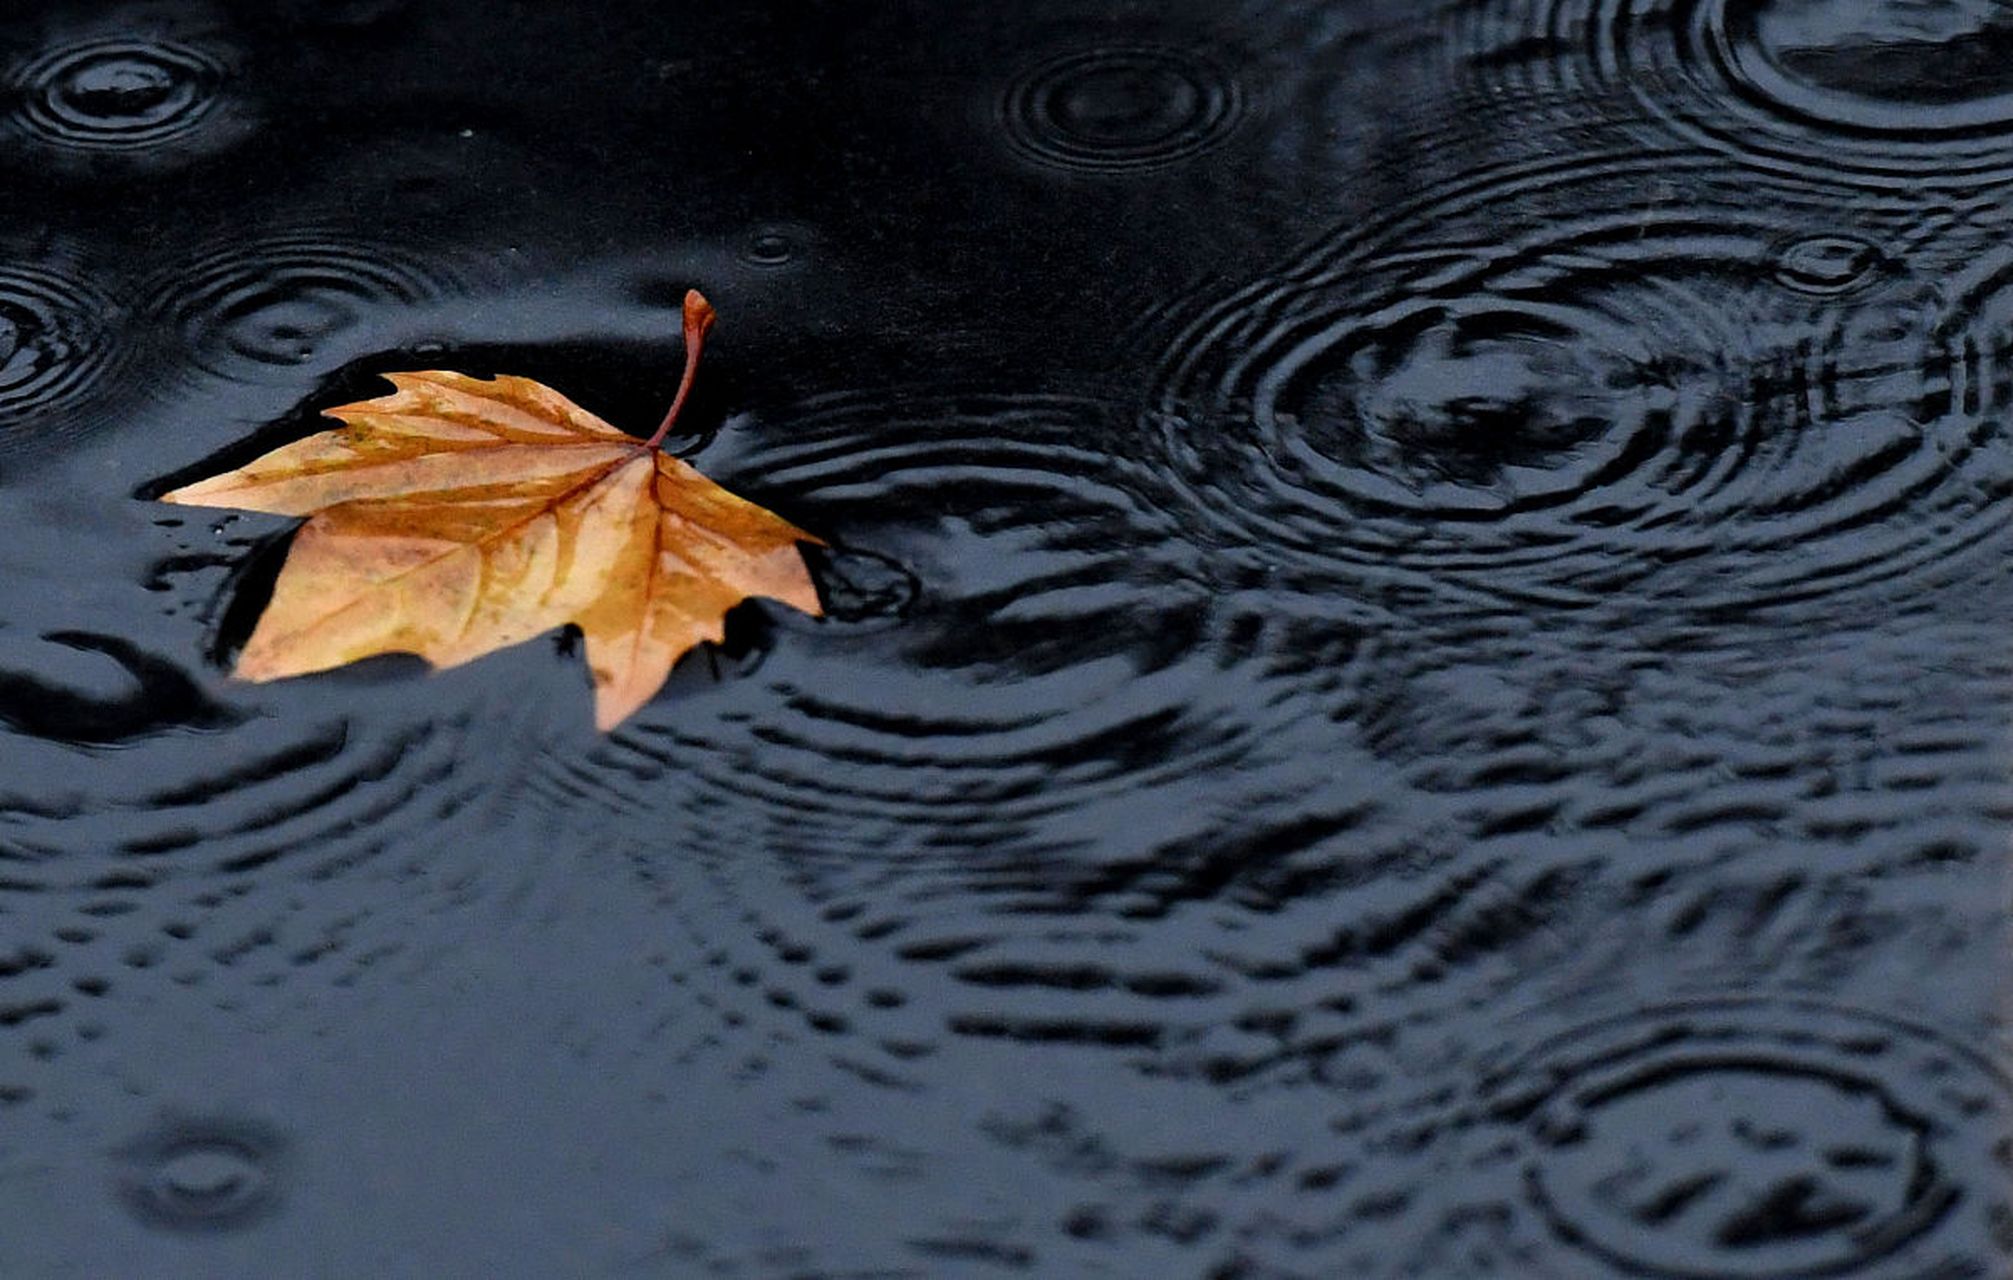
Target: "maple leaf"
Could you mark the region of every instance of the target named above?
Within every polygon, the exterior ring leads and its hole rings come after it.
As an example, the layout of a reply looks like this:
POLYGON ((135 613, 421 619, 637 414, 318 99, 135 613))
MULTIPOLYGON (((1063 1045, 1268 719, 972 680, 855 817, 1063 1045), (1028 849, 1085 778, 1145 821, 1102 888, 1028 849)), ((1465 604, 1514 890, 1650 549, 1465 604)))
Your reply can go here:
POLYGON ((701 642, 721 640, 725 613, 750 596, 771 597, 816 616, 820 603, 797 544, 820 540, 726 490, 658 448, 686 401, 715 311, 696 290, 684 299, 685 369, 671 410, 648 441, 624 433, 538 382, 506 375, 484 380, 445 370, 387 374, 397 393, 324 411, 346 425, 277 449, 239 469, 163 494, 164 502, 310 517, 294 539, 268 605, 238 659, 236 674, 256 682, 306 674, 388 652, 409 652, 445 669, 572 622, 582 629, 595 690, 597 727, 610 730, 656 695, 679 657, 701 642))

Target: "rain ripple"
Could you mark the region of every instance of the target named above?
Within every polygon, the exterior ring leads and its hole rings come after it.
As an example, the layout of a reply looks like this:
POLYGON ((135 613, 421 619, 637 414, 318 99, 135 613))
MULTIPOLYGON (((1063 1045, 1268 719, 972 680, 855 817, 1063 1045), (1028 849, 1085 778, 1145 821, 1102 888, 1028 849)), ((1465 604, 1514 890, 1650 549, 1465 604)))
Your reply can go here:
POLYGON ((450 720, 375 733, 345 720, 281 723, 213 700, 162 660, 100 637, 53 636, 51 648, 102 654, 122 680, 56 683, 57 659, 11 645, 0 680, 1 714, 15 782, 0 785, 0 865, 6 888, 16 892, 151 894, 172 884, 220 884, 276 864, 311 878, 330 878, 393 847, 415 827, 453 815, 474 793, 475 783, 456 777, 461 730, 450 720), (151 697, 164 683, 180 702, 151 697))
POLYGON ((2006 531, 2013 472, 2000 421, 1951 387, 1954 366, 1933 335, 1951 327, 1940 288, 1911 277, 1906 252, 1830 231, 1785 237, 1782 217, 1745 210, 1737 187, 1701 173, 1695 156, 1515 166, 1427 196, 1368 227, 1339 235, 1230 298, 1206 307, 1169 345, 1154 429, 1200 523, 1224 544, 1319 589, 1379 599, 1428 589, 1497 602, 1579 608, 1646 590, 1702 613, 1914 593, 1961 570, 2006 531))
POLYGON ((1148 45, 1112 45, 1068 52, 1032 67, 1014 81, 1001 103, 1001 120, 1010 142, 1026 157, 1057 168, 1092 174, 1114 174, 1162 168, 1213 148, 1237 128, 1245 109, 1241 84, 1208 57, 1174 48, 1148 45))
POLYGON ((181 337, 191 371, 239 383, 297 385, 303 374, 327 373, 360 354, 397 345, 427 323, 434 305, 468 295, 480 273, 444 252, 421 257, 332 228, 305 227, 285 232, 212 244, 179 261, 148 288, 145 311, 181 337))
POLYGON ((122 309, 95 281, 93 274, 46 252, 0 262, 0 452, 14 453, 45 449, 65 438, 78 410, 94 398, 127 361, 122 309))
MULTIPOLYGON (((835 541, 840 551, 820 560, 819 576, 833 616, 821 623, 768 614, 791 656, 760 657, 762 679, 780 695, 780 714, 737 728, 738 748, 719 743, 681 767, 711 773, 740 800, 758 799, 828 855, 843 846, 881 852, 894 832, 928 830, 977 843, 1033 821, 1072 822, 1087 836, 1109 826, 1089 811, 1094 802, 1229 764, 1243 749, 1228 697, 1212 693, 1243 656, 1213 620, 1207 571, 1144 471, 1081 444, 1123 417, 1120 407, 1063 397, 989 397, 879 400, 853 395, 792 407, 767 441, 733 429, 701 460, 713 474, 746 473, 764 501, 835 541)), ((696 745, 681 730, 691 715, 644 713, 635 732, 619 735, 620 752, 655 775, 696 745)), ((631 788, 602 778, 599 761, 568 785, 631 788)))
POLYGON ((1841 175, 1863 185, 1900 191, 2002 181, 2013 174, 2013 17, 1998 0, 1956 0, 1932 5, 1876 0, 1491 0, 1456 13, 1454 45, 1477 79, 1553 99, 1587 99, 1627 93, 1671 132, 1773 172, 1828 181, 1841 175))
POLYGON ((52 34, 41 46, 27 50, 6 75, 10 101, 0 123, 39 164, 98 173, 107 165, 150 168, 216 153, 246 136, 256 119, 252 106, 232 91, 240 54, 230 41, 201 20, 201 8, 176 13, 143 6, 105 15, 98 23, 52 34))
MULTIPOLYGON (((198 667, 185 619, 159 626, 162 644, 123 639, 132 616, 106 632, 0 630, 0 754, 9 764, 0 784, 0 919, 7 920, 13 958, 0 966, 0 1092, 17 1103, 41 1095, 56 1110, 79 1080, 76 1058, 101 1051, 115 1011, 147 1004, 176 989, 205 991, 224 1008, 259 1003, 303 979, 344 982, 407 945, 390 918, 421 910, 467 869, 442 862, 464 847, 509 765, 506 753, 471 749, 473 715, 416 715, 397 685, 354 675, 333 695, 323 679, 253 690, 198 667)), ((161 578, 163 591, 212 590, 217 572, 189 569, 200 557, 181 554, 161 578)), ((240 1213, 236 1190, 219 1188, 223 1217, 240 1213)))
POLYGON ((1962 1242, 2004 1236, 1989 1225, 2010 1211, 2002 1193, 2008 1171, 2003 1139, 2011 1098, 2005 1075, 1985 1058, 1921 1026, 1886 1016, 1800 999, 1696 1000, 1578 1026, 1485 1075, 1480 1091, 1491 1120, 1523 1129, 1496 1156, 1523 1173, 1526 1200, 1562 1242, 1628 1274, 1773 1280, 1794 1276, 1865 1274, 1887 1262, 1908 1275, 1975 1274, 1962 1242))
POLYGON ((123 1167, 118 1189, 128 1208, 142 1221, 156 1229, 180 1233, 216 1233, 239 1230, 270 1215, 279 1207, 279 1176, 287 1154, 287 1140, 270 1126, 235 1120, 178 1119, 126 1144, 117 1154, 123 1167))
POLYGON ((1132 407, 1093 398, 926 394, 836 397, 762 415, 767 431, 733 422, 700 462, 726 482, 836 542, 820 585, 848 605, 821 622, 761 609, 739 655, 687 661, 665 697, 590 756, 552 760, 530 786, 566 839, 616 830, 652 882, 684 885, 677 907, 703 952, 749 983, 709 982, 705 992, 734 1028, 784 1021, 799 1036, 874 1035, 860 1052, 894 1080, 949 1026, 960 1037, 1145 1050, 1224 989, 1226 975, 1198 949, 1229 918, 1273 914, 1314 898, 1373 862, 1332 838, 1378 826, 1388 769, 1338 770, 1326 705, 1351 700, 1371 664, 1349 620, 1279 627, 1235 581, 1214 579, 1151 471, 1088 445, 1126 427, 1132 407))

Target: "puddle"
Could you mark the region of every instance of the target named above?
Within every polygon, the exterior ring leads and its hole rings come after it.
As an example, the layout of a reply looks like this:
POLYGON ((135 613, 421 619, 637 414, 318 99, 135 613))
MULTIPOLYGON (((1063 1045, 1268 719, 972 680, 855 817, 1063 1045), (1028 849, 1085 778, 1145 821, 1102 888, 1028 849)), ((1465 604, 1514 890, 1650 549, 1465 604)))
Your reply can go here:
POLYGON ((254 1277, 310 1252, 335 1274, 925 1276, 965 1274, 1928 1280, 2012 1268, 2001 1008, 2013 606, 2013 22, 2001 3, 1613 0, 971 7, 574 5, 48 3, 0 22, 0 745, 0 1275, 254 1277), (320 409, 381 393, 380 373, 434 367, 529 376, 645 435, 679 381, 681 299, 696 286, 721 314, 673 453, 828 543, 809 556, 824 616, 751 601, 616 733, 596 734, 579 638, 563 630, 441 674, 398 656, 262 686, 229 675, 286 552, 292 520, 156 504, 155 494, 318 430, 320 409))

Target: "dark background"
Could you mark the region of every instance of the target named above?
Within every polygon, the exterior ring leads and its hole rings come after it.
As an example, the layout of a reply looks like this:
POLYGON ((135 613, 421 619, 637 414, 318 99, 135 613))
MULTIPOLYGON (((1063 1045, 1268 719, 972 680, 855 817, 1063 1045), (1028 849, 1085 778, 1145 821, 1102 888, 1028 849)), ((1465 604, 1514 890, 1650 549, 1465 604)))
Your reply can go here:
POLYGON ((142 4, 35 2, 0 19, 0 1277, 1587 1277, 1940 1280, 2013 1274, 2001 991, 2013 543, 2013 12, 1987 0, 1523 0, 950 4, 276 0, 142 4), (563 634, 433 677, 400 658, 265 687, 227 679, 292 522, 155 505, 150 495, 314 430, 319 409, 380 390, 375 371, 439 367, 534 376, 639 433, 654 425, 679 374, 678 300, 696 285, 722 316, 677 453, 834 544, 817 562, 825 620, 759 602, 617 734, 593 733, 583 660, 563 634))

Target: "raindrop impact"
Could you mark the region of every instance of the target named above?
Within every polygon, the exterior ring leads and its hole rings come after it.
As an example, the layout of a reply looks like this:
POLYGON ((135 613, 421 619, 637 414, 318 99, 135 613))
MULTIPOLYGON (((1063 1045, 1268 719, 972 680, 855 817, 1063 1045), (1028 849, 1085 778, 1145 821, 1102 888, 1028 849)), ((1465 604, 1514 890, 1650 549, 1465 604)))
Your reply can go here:
POLYGON ((155 288, 149 311, 163 316, 182 335, 194 365, 217 377, 248 383, 289 382, 306 370, 323 373, 373 346, 389 346, 409 329, 417 312, 463 292, 467 282, 438 256, 425 260, 332 232, 302 231, 257 241, 220 246, 194 262, 180 266, 155 288), (368 336, 375 331, 383 338, 373 345, 368 336))
POLYGON ((1010 86, 1001 107, 1008 138, 1024 156, 1054 167, 1090 173, 1118 173, 1156 169, 1185 160, 1219 145, 1235 130, 1245 111, 1242 86, 1215 62, 1189 51, 1149 46, 1121 46, 1068 53, 1033 67, 1010 86))
POLYGON ((118 1191, 131 1212, 149 1226, 173 1232, 218 1232, 242 1229, 271 1214, 280 1201, 280 1169, 287 1145, 277 1131, 257 1123, 224 1121, 172 1123, 122 1149, 118 1191))
POLYGON ((755 266, 768 267, 779 267, 791 264, 799 255, 799 248, 795 241, 788 233, 778 230, 763 230, 749 237, 743 251, 744 260, 755 266))
POLYGON ((1995 0, 1660 0, 1494 0, 1463 16, 1458 42, 1485 78, 1522 91, 1579 99, 1612 89, 1632 94, 1661 126, 1776 173, 1893 188, 1998 178, 2013 170, 2013 10, 1995 0))
POLYGON ((1952 394, 1950 380, 1970 374, 1960 341, 1933 343, 1940 303, 1904 281, 1846 307, 1831 300, 1885 274, 1872 246, 1828 234, 1781 245, 1780 229, 1703 180, 1680 209, 1617 180, 1638 160, 1570 167, 1549 160, 1469 183, 1373 227, 1352 228, 1238 294, 1216 301, 1169 345, 1165 399, 1155 422, 1172 472, 1186 478, 1199 525, 1215 524, 1230 551, 1301 563, 1310 587, 1369 598, 1393 582, 1588 608, 1657 577, 1686 584, 1656 594, 1696 609, 1750 609, 1864 592, 1919 590, 1965 563, 2007 525, 2000 498, 2013 492, 1997 417, 1977 412, 1983 390, 1952 394), (1572 214, 1512 215, 1519 200, 1539 196, 1572 214))
POLYGON ((121 36, 60 45, 17 67, 12 79, 19 100, 13 116, 16 125, 45 144, 82 152, 120 152, 164 147, 198 134, 219 114, 230 66, 218 52, 195 43, 121 36))
POLYGON ((1885 261, 1878 247, 1866 241, 1848 236, 1824 235, 1803 238, 1784 247, 1777 268, 1777 279, 1787 287, 1815 296, 1832 296, 1848 292, 1870 281, 1885 261))
POLYGON ((1525 1186, 1534 1207, 1563 1241, 1631 1273, 1709 1280, 1786 1280, 1790 1277, 1857 1274, 1938 1230, 1965 1198, 1961 1188, 1996 1182, 1995 1153, 2008 1101, 2004 1079, 1989 1064, 1911 1024, 1820 1004, 1793 1001, 1731 1000, 1676 1006, 1597 1023, 1561 1037, 1489 1086, 1508 1111, 1528 1117, 1525 1186))
POLYGON ((121 353, 113 335, 118 310, 111 298, 79 273, 37 262, 0 263, 0 450, 16 443, 26 446, 62 429, 59 413, 90 397, 118 362, 121 353))

